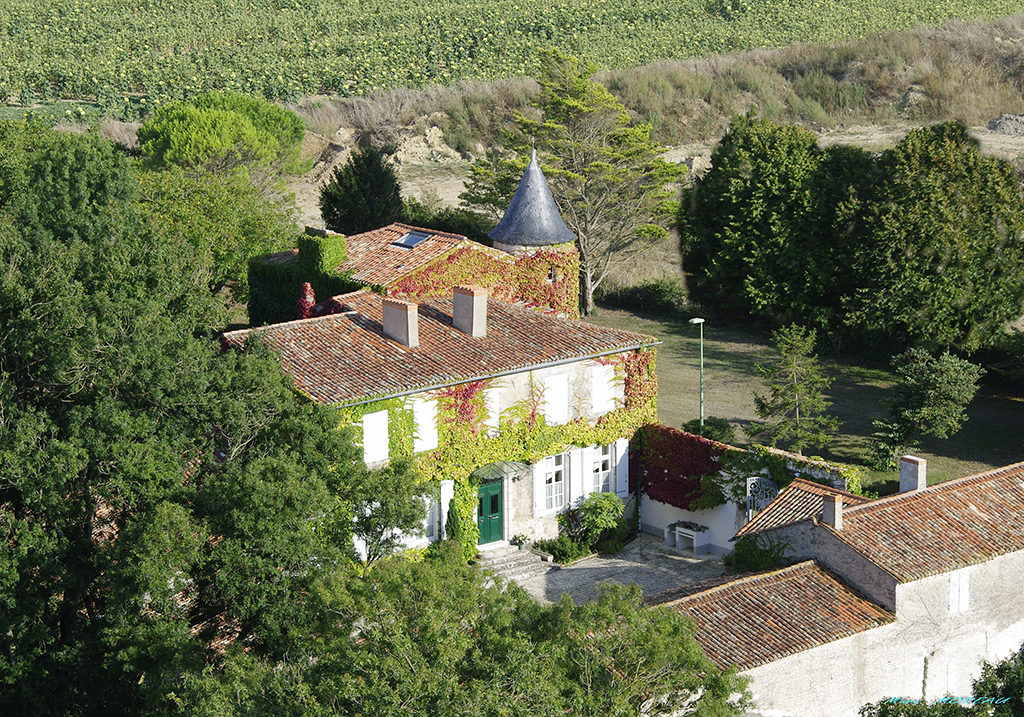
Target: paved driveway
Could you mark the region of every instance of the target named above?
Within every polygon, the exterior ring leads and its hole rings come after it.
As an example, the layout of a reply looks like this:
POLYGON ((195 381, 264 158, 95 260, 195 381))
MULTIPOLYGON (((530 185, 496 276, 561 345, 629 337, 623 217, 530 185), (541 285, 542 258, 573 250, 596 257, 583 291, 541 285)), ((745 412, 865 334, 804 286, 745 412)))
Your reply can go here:
POLYGON ((702 556, 699 560, 689 551, 665 547, 661 538, 642 533, 615 556, 589 558, 558 570, 520 582, 521 586, 537 599, 547 602, 557 602, 563 594, 569 594, 577 604, 596 598, 598 584, 608 581, 625 585, 637 583, 647 597, 662 591, 723 575, 725 570, 720 557, 702 556))

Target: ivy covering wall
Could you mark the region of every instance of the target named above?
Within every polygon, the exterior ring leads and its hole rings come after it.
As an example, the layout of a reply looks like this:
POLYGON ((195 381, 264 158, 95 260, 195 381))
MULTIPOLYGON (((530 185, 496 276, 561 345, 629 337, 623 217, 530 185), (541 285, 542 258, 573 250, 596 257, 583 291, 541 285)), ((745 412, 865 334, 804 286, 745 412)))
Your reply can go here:
POLYGON ((531 307, 546 308, 573 318, 579 318, 579 258, 574 246, 568 245, 562 249, 539 249, 512 256, 471 246, 462 246, 394 283, 388 287, 388 293, 419 297, 435 297, 450 296, 454 286, 469 284, 481 285, 492 290, 491 296, 502 301, 521 302, 531 307))
POLYGON ((644 425, 634 441, 634 453, 638 459, 631 463, 631 482, 635 477, 648 497, 684 510, 706 510, 731 501, 741 505, 745 503, 748 476, 766 475, 782 490, 798 477, 861 494, 862 471, 856 467, 797 455, 762 446, 755 446, 748 450, 726 445, 661 424, 644 425))
POLYGON ((305 281, 311 285, 317 300, 323 301, 336 295, 356 290, 361 287, 346 274, 335 272, 336 267, 345 260, 345 236, 333 233, 306 235, 300 238, 297 255, 293 259, 278 263, 269 263, 258 257, 249 260, 248 273, 250 292, 248 311, 250 325, 258 326, 297 319, 296 304, 303 294, 302 286, 305 281))
MULTIPOLYGON (((453 287, 468 284, 480 285, 491 289, 491 295, 498 300, 521 303, 579 319, 579 258, 574 246, 567 244, 559 248, 534 250, 514 255, 475 245, 460 246, 386 287, 388 294, 422 298, 451 296, 453 287)), ((382 287, 360 284, 349 275, 335 271, 346 259, 345 236, 332 232, 310 234, 307 228, 307 234, 301 238, 294 258, 272 264, 259 257, 249 260, 249 319, 252 327, 297 319, 295 307, 301 296, 303 282, 310 282, 319 303, 339 294, 364 288, 383 293, 382 287)))
MULTIPOLYGON (((620 438, 631 438, 640 427, 656 420, 657 381, 652 348, 606 357, 602 362, 615 366, 615 375, 624 385, 624 400, 621 406, 599 418, 594 424, 582 418, 560 425, 548 425, 543 416, 542 386, 531 379, 530 395, 501 411, 498 432, 492 435, 483 424, 486 411, 483 392, 494 380, 478 381, 439 389, 428 394, 437 401, 438 448, 414 456, 414 463, 423 481, 435 485, 444 480, 453 480, 455 486, 453 508, 460 523, 459 539, 467 560, 476 555, 479 532, 474 516, 478 485, 472 483, 471 473, 478 468, 500 460, 534 463, 546 456, 562 452, 571 447, 609 444, 620 438)), ((389 449, 391 458, 412 455, 415 428, 411 398, 395 398, 340 409, 342 424, 360 426, 363 415, 383 410, 389 412, 389 449)))

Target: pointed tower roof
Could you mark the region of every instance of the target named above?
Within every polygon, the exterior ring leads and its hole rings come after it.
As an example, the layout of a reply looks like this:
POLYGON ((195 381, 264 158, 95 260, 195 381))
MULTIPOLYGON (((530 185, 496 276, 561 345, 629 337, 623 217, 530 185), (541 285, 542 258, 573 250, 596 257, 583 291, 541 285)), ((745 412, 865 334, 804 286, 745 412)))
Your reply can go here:
POLYGON ((543 246, 573 242, 576 237, 563 221, 540 166, 533 150, 531 160, 501 221, 488 235, 494 241, 510 245, 543 246))

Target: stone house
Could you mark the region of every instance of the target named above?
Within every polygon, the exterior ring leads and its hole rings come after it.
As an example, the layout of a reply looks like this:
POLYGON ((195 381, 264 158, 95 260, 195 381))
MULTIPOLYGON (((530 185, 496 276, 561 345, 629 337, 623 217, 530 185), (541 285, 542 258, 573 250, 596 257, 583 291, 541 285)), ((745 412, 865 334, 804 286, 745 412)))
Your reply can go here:
POLYGON ((367 466, 375 467, 409 455, 434 494, 425 519, 425 540, 408 542, 409 547, 443 537, 450 509, 457 511, 466 553, 478 545, 501 545, 520 533, 533 539, 557 536, 557 513, 592 492, 612 492, 627 502, 634 493, 629 480, 629 442, 638 427, 656 419, 657 382, 654 373, 654 337, 578 322, 578 257, 572 232, 565 226, 534 154, 500 223, 489 233, 495 245, 488 248, 459 236, 397 224, 348 238, 322 230, 309 232, 296 250, 254 259, 250 264, 253 325, 295 308, 299 280, 326 289, 363 287, 308 307, 311 317, 224 334, 225 345, 240 347, 255 337, 271 344, 298 391, 337 410, 340 422, 354 427, 367 466))
POLYGON ((934 700, 944 696, 968 697, 983 660, 999 661, 1024 643, 1024 520, 1024 463, 927 487, 925 461, 907 456, 901 463, 901 493, 873 501, 805 481, 795 481, 737 535, 768 536, 785 544, 799 564, 781 570, 698 585, 660 595, 656 600, 693 617, 704 649, 720 665, 735 664, 752 680, 751 687, 758 709, 779 717, 854 717, 862 705, 888 697, 934 700))
POLYGON ((299 392, 338 410, 340 421, 354 426, 367 465, 373 467, 405 455, 413 456, 424 479, 436 489, 425 525, 428 540, 440 539, 453 498, 476 521, 480 544, 500 544, 518 533, 537 538, 557 536, 556 513, 591 492, 611 492, 628 501, 632 493, 629 483, 629 440, 638 426, 654 419, 656 395, 652 337, 588 324, 490 298, 484 287, 456 287, 451 297, 417 302, 386 298, 365 289, 336 297, 338 313, 227 333, 224 338, 228 345, 239 346, 256 337, 272 345, 299 392))
MULTIPOLYGON (((386 296, 420 299, 450 296, 454 286, 470 284, 487 288, 491 297, 575 318, 579 318, 579 257, 572 232, 564 225, 541 169, 534 154, 500 223, 489 234, 494 244, 490 248, 460 235, 397 223, 352 236, 309 227, 297 248, 256 258, 249 262, 250 323, 255 326, 294 319, 302 284, 307 281, 321 299, 359 288, 367 288, 386 296)), ((325 302, 313 314, 329 313, 333 309, 325 302)))

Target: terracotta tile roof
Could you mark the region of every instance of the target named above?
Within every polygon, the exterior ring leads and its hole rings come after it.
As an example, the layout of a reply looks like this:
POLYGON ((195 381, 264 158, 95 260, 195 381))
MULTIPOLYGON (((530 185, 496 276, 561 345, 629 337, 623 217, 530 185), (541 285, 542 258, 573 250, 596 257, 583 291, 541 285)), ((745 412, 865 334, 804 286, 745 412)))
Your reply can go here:
POLYGON ((346 237, 345 242, 347 260, 337 267, 338 272, 352 272, 352 279, 364 285, 386 287, 412 272, 435 260, 443 257, 460 247, 469 246, 511 265, 514 261, 509 254, 475 243, 463 236, 396 223, 364 233, 346 237), (429 237, 410 249, 393 246, 394 242, 412 230, 426 233, 429 237))
POLYGON ((297 389, 326 405, 341 404, 456 383, 506 372, 517 372, 557 362, 578 360, 659 343, 652 337, 552 316, 525 307, 487 299, 487 337, 474 339, 451 325, 452 299, 432 299, 418 304, 419 347, 410 349, 387 337, 382 331, 382 296, 363 290, 335 297, 346 308, 344 313, 225 333, 224 338, 234 346, 243 343, 250 334, 265 337, 280 354, 283 368, 293 376, 297 389))
POLYGON ((263 263, 270 264, 278 264, 278 265, 290 263, 296 259, 298 255, 298 249, 294 248, 289 250, 270 254, 260 257, 260 259, 263 263))
POLYGON ((1006 467, 934 485, 924 490, 900 494, 844 510, 842 530, 834 534, 901 582, 907 582, 989 560, 995 556, 1024 549, 1024 462, 1006 467))
POLYGON ((752 520, 737 532, 736 538, 774 528, 821 516, 823 511, 823 500, 825 495, 835 495, 842 496, 844 509, 869 502, 867 498, 797 477, 752 520))
POLYGON ((811 560, 785 569, 742 577, 666 604, 670 608, 686 614, 696 622, 696 637, 711 660, 722 669, 733 664, 745 670, 894 621, 895 615, 860 597, 835 576, 811 560))

